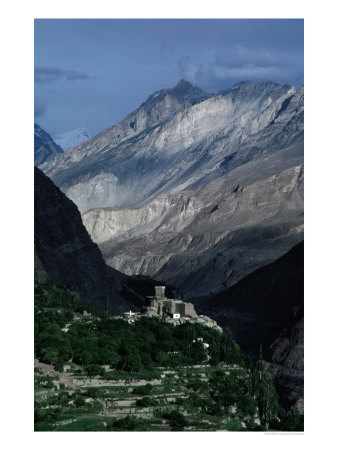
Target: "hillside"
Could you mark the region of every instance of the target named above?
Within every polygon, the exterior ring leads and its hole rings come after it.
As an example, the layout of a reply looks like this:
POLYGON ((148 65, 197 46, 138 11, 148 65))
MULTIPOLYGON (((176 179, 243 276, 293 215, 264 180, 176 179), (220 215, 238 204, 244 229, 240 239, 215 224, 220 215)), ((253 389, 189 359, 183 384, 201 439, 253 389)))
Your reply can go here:
POLYGON ((223 328, 229 327, 235 340, 239 343, 242 349, 257 359, 259 355, 259 348, 262 343, 264 360, 268 362, 282 397, 283 403, 289 406, 297 402, 302 402, 303 395, 304 341, 304 242, 297 245, 276 261, 255 271, 231 287, 210 298, 206 298, 198 303, 197 310, 207 314, 219 323, 223 328))
POLYGON ((277 396, 269 374, 264 369, 261 362, 253 365, 232 340, 229 335, 199 324, 187 323, 175 326, 154 318, 141 318, 132 324, 121 318, 77 312, 82 308, 69 292, 35 283, 35 431, 217 431, 257 431, 270 429, 289 430, 302 429, 302 423, 298 414, 293 411, 287 413, 278 405, 277 396))
POLYGON ((91 239, 82 223, 81 216, 75 204, 64 195, 39 169, 35 168, 34 176, 35 180, 34 191, 35 208, 34 215, 35 274, 38 280, 45 282, 49 279, 59 286, 67 287, 78 294, 86 304, 96 304, 98 308, 103 308, 108 297, 111 312, 120 312, 131 308, 140 308, 145 298, 131 291, 125 283, 129 278, 108 267, 105 263, 98 247, 91 239))

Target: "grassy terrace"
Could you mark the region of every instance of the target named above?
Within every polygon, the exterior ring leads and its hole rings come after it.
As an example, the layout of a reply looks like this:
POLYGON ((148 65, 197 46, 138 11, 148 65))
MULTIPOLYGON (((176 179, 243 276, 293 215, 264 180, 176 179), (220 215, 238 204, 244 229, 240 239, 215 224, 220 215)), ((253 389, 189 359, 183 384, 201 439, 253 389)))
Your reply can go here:
MULTIPOLYGON (((144 383, 139 385, 140 378, 137 376, 133 379, 130 374, 125 373, 125 378, 130 384, 123 386, 116 386, 92 387, 88 389, 72 389, 52 382, 60 381, 58 376, 43 375, 44 369, 39 368, 35 373, 36 387, 35 401, 40 405, 40 413, 49 415, 49 420, 41 422, 41 430, 69 431, 106 430, 111 428, 124 430, 131 429, 143 431, 181 429, 180 422, 183 418, 184 430, 207 430, 226 429, 226 417, 216 417, 210 414, 201 412, 199 407, 191 406, 190 397, 193 392, 193 388, 189 387, 189 380, 196 382, 203 382, 201 375, 208 377, 217 369, 207 367, 191 367, 177 370, 159 369, 161 384, 152 386, 147 379, 140 380, 144 383), (120 423, 116 422, 128 416, 130 423, 120 423), (169 415, 176 411, 180 414, 176 418, 169 415), (141 406, 143 401, 147 406, 141 406), (111 426, 115 421, 116 427, 111 426)), ((199 398, 203 397, 203 393, 199 392, 199 398)), ((95 377, 93 381, 101 379, 99 377, 95 377)), ((69 378, 77 378, 73 375, 69 378)))

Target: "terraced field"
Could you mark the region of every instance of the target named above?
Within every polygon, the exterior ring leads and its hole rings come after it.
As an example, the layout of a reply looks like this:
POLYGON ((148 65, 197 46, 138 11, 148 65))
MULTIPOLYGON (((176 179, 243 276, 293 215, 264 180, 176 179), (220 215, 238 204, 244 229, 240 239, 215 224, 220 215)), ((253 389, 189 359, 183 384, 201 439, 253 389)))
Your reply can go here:
POLYGON ((208 430, 251 431, 267 430, 273 428, 281 430, 301 430, 302 424, 294 411, 285 411, 280 407, 271 376, 265 371, 262 355, 258 361, 252 362, 232 339, 228 329, 224 332, 199 323, 186 323, 175 326, 159 318, 141 318, 131 325, 126 321, 103 314, 81 314, 82 307, 78 305, 67 291, 48 286, 37 285, 35 299, 35 431, 204 431, 208 430))
MULTIPOLYGON (((216 370, 245 377, 243 370, 236 366, 223 365, 219 367, 203 366, 180 367, 179 369, 157 368, 152 377, 151 372, 144 380, 138 375, 127 374, 106 380, 98 376, 92 377, 77 374, 75 366, 69 374, 56 372, 52 366, 35 361, 35 401, 40 405, 40 414, 48 414, 50 418, 47 425, 45 420, 42 428, 58 431, 133 430, 145 431, 184 430, 198 431, 226 429, 228 423, 238 419, 235 406, 229 409, 228 417, 220 417, 204 412, 200 405, 204 398, 208 397, 207 381, 216 370)), ((245 419, 241 425, 245 425, 245 419)))

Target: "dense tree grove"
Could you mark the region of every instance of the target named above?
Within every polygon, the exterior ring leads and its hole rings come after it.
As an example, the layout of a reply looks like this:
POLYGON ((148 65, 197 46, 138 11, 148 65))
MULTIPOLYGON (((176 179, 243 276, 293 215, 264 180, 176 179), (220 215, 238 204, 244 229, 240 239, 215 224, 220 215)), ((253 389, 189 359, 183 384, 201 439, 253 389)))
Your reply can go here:
POLYGON ((156 366, 169 366, 173 367, 183 365, 199 364, 207 361, 213 365, 223 362, 242 365, 246 365, 246 358, 237 345, 233 342, 229 333, 220 333, 216 330, 197 324, 186 323, 182 325, 176 326, 154 318, 142 317, 132 325, 123 320, 113 319, 106 315, 102 315, 86 322, 73 322, 74 308, 70 299, 60 299, 61 295, 57 295, 57 302, 53 304, 50 298, 39 288, 36 296, 35 319, 35 353, 37 358, 46 363, 61 364, 70 360, 81 365, 88 367, 88 375, 100 375, 94 371, 96 365, 108 365, 119 370, 127 372, 135 372, 145 369, 151 369, 156 366), (57 309, 60 304, 67 304, 69 309, 57 309), (62 331, 66 324, 71 322, 68 331, 62 331), (203 346, 205 342, 209 344, 208 352, 203 346), (197 339, 202 338, 203 342, 197 339))

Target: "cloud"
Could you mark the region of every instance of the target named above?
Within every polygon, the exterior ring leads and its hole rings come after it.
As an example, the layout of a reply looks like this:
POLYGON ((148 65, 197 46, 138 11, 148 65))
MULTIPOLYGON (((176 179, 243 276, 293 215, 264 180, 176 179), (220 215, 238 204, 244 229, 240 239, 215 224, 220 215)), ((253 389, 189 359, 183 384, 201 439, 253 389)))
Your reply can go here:
POLYGON ((37 83, 46 84, 51 83, 62 80, 73 81, 83 80, 92 78, 90 76, 84 73, 72 70, 64 70, 56 68, 48 67, 36 67, 35 70, 35 82, 37 83))
POLYGON ((47 105, 45 101, 40 98, 36 98, 34 104, 34 117, 36 118, 40 118, 44 116, 47 108, 47 105))
POLYGON ((248 48, 240 45, 236 45, 214 54, 211 60, 206 58, 203 60, 194 60, 190 57, 183 56, 178 60, 179 76, 187 79, 196 85, 210 91, 216 91, 227 88, 239 81, 260 81, 269 80, 281 83, 292 83, 303 79, 303 53, 295 51, 288 52, 282 51, 274 51, 267 49, 256 49, 248 48))

